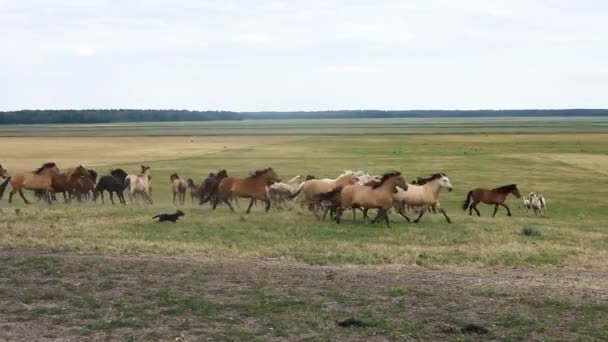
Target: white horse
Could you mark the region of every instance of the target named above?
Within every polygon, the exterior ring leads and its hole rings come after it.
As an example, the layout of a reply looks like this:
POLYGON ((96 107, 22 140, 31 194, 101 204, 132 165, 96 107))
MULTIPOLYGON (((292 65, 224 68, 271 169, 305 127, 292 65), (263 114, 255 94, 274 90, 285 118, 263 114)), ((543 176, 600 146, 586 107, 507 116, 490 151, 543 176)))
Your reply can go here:
POLYGON ((141 166, 142 173, 139 175, 131 174, 126 177, 125 182, 125 186, 128 190, 129 197, 131 203, 139 194, 147 203, 152 204, 153 202, 151 196, 151 167, 142 165, 141 166))
POLYGON ((393 195, 394 201, 394 209, 410 223, 410 219, 405 215, 405 207, 408 205, 414 207, 421 207, 418 217, 412 222, 418 223, 421 217, 427 212, 429 208, 436 207, 436 209, 444 215, 448 223, 452 223, 444 209, 438 206, 440 190, 444 188, 451 192, 454 189, 448 177, 442 173, 437 173, 426 179, 423 185, 408 185, 407 192, 400 188, 397 188, 397 193, 393 195))
POLYGON ((286 208, 287 204, 286 201, 292 199, 294 195, 300 188, 300 187, 305 180, 305 178, 299 175, 290 180, 286 183, 278 182, 266 187, 267 196, 269 199, 272 205, 278 209, 282 209, 278 205, 281 204, 282 208, 286 208))
POLYGON ((542 216, 546 216, 547 210, 546 204, 546 200, 542 194, 538 194, 534 192, 530 192, 528 196, 523 199, 523 205, 526 210, 527 215, 531 209, 533 210, 535 215, 541 214, 542 216))

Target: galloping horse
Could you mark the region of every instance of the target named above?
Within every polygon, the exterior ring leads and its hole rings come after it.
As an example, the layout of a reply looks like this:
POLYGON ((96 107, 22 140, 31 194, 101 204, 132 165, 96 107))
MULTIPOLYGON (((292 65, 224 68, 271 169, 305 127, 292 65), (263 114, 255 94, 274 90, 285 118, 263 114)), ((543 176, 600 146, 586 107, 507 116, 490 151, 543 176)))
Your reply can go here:
POLYGON ((305 178, 299 175, 293 178, 286 183, 278 182, 271 185, 267 187, 267 192, 268 196, 275 208, 279 209, 285 209, 287 206, 286 200, 293 198, 293 194, 298 190, 301 185, 305 180, 305 178))
POLYGON ((144 200, 150 204, 154 203, 153 202, 151 196, 151 179, 150 175, 151 171, 151 167, 147 166, 141 165, 141 174, 139 175, 129 174, 125 180, 125 188, 129 187, 129 196, 131 203, 138 193, 144 200))
POLYGON ((110 175, 105 175, 99 178, 99 181, 95 187, 94 194, 94 200, 96 201, 97 197, 101 194, 102 204, 104 203, 104 197, 103 192, 108 190, 112 204, 114 204, 113 197, 113 193, 116 193, 119 200, 121 204, 126 204, 123 193, 125 186, 125 182, 127 177, 127 173, 121 169, 110 170, 110 175))
MULTIPOLYGON (((49 194, 52 190, 52 176, 58 174, 59 170, 54 162, 47 162, 39 168, 31 173, 18 172, 10 178, 10 183, 12 188, 9 197, 9 203, 12 203, 13 196, 17 191, 26 204, 31 204, 25 197, 22 191, 23 189, 32 190, 44 190, 45 198, 50 205, 52 203, 49 194)), ((6 183, 0 191, 0 199, 1 199, 6 183)))
POLYGON ((224 168, 215 174, 211 172, 208 176, 203 182, 200 187, 200 192, 199 196, 200 202, 199 204, 202 205, 207 202, 211 203, 213 208, 215 209, 218 203, 221 201, 225 202, 230 200, 230 198, 224 199, 220 199, 218 196, 218 188, 220 183, 224 178, 228 177, 227 171, 224 168))
MULTIPOLYGON (((439 201, 440 189, 445 188, 451 192, 453 187, 448 177, 443 173, 436 173, 425 179, 421 183, 424 185, 408 185, 407 191, 399 189, 396 194, 394 194, 395 205, 394 206, 397 212, 409 222, 411 221, 405 214, 405 206, 408 205, 422 208, 417 218, 412 222, 418 223, 421 218, 428 209, 428 208, 436 205, 439 201)), ((448 223, 452 223, 444 209, 440 208, 438 209, 444 216, 448 223)))
POLYGON ((59 192, 63 194, 64 202, 66 203, 70 201, 75 188, 77 187, 77 183, 81 177, 86 177, 90 179, 91 175, 87 169, 81 165, 73 169, 69 169, 65 172, 60 173, 52 175, 52 189, 55 194, 59 192), (67 192, 70 198, 66 197, 67 192))
POLYGON ((365 213, 369 209, 379 209, 378 218, 384 217, 387 227, 390 227, 388 216, 388 211, 393 205, 393 195, 397 187, 407 190, 408 186, 400 172, 396 171, 391 171, 384 174, 378 184, 371 186, 365 186, 360 184, 356 184, 347 186, 342 190, 340 198, 340 205, 336 213, 336 222, 340 223, 341 216, 344 210, 350 208, 363 208, 365 213))
MULTIPOLYGON (((280 178, 272 168, 268 168, 261 170, 254 171, 248 178, 227 177, 221 180, 218 187, 218 198, 226 201, 232 211, 234 211, 231 204, 226 200, 235 197, 250 198, 250 202, 246 212, 248 215, 256 199, 266 203, 265 209, 267 212, 270 208, 271 203, 267 196, 266 187, 276 182, 280 182, 280 178)), ((219 200, 214 201, 214 209, 218 201, 219 200)))
POLYGON ((469 215, 472 216, 472 210, 475 210, 478 216, 480 216, 480 212, 476 207, 479 203, 494 204, 495 208, 492 217, 496 215, 499 205, 503 206, 507 211, 507 216, 512 216, 509 207, 504 203, 508 195, 513 194, 518 198, 522 198, 516 184, 509 184, 490 190, 482 188, 477 188, 469 191, 465 200, 462 205, 462 209, 465 211, 469 208, 469 215))
POLYGON ((182 179, 181 179, 177 173, 174 173, 170 175, 171 187, 171 189, 173 193, 173 204, 175 204, 176 200, 177 196, 182 205, 184 205, 185 201, 186 191, 187 191, 188 183, 182 179))
POLYGON ((297 196, 301 191, 304 195, 304 201, 309 205, 309 209, 312 210, 316 217, 320 218, 317 212, 319 205, 318 201, 319 195, 330 192, 339 187, 344 187, 355 184, 358 180, 353 172, 348 172, 341 175, 337 178, 333 180, 329 179, 312 179, 303 183, 293 196, 297 196))

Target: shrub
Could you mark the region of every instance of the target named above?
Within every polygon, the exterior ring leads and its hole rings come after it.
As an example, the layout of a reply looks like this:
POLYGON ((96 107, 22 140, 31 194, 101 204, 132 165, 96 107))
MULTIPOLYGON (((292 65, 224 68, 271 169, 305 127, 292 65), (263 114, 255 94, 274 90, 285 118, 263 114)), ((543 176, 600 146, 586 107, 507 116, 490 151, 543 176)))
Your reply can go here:
POLYGON ((542 234, 542 232, 537 226, 528 224, 522 227, 522 234, 526 236, 541 236, 542 234))

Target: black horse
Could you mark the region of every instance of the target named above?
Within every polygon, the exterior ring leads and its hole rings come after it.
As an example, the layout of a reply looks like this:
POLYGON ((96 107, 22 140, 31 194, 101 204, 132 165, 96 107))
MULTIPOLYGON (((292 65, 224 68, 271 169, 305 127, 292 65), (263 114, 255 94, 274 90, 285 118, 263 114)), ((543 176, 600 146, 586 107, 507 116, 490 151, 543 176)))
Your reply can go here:
POLYGON ((100 177, 94 191, 94 200, 96 200, 99 195, 101 195, 102 203, 103 205, 104 201, 103 191, 109 191, 110 199, 113 205, 115 204, 113 200, 113 193, 115 193, 119 199, 120 203, 126 204, 123 192, 125 188, 125 181, 127 174, 124 170, 120 169, 110 170, 111 174, 100 177))
POLYGON ((224 169, 216 173, 210 173, 208 177, 204 180, 200 187, 199 197, 200 205, 202 205, 208 202, 212 203, 216 202, 215 198, 216 198, 218 188, 220 181, 224 178, 228 176, 227 171, 224 169))

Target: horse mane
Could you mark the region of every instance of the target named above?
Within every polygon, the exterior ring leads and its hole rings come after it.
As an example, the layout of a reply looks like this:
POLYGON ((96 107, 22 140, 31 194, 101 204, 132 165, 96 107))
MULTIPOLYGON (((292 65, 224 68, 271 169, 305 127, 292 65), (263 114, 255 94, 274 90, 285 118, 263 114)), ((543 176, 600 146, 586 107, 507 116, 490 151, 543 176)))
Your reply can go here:
POLYGON ((315 176, 313 175, 307 175, 305 178, 306 181, 313 179, 315 179, 315 176))
POLYGON ((393 177, 402 175, 401 174, 401 173, 397 171, 389 171, 382 175, 382 176, 379 182, 371 187, 373 188, 371 189, 375 189, 383 185, 385 181, 393 177))
POLYGON ((511 192, 513 190, 517 187, 516 184, 509 184, 507 185, 506 185, 492 189, 492 191, 503 193, 511 192))
POLYGON ((56 163, 54 162, 49 162, 45 163, 39 168, 32 172, 35 174, 39 174, 45 169, 50 168, 56 166, 56 163))
POLYGON ((226 169, 223 169, 219 171, 215 174, 216 179, 218 177, 227 177, 228 175, 228 174, 226 169))
POLYGON ((416 182, 411 184, 418 185, 423 185, 429 182, 446 176, 445 173, 436 173, 426 178, 418 177, 417 178, 416 182))
POLYGON ((261 169, 253 171, 246 179, 253 179, 273 169, 271 168, 267 168, 265 169, 261 169))
POLYGON ((180 179, 179 178, 179 177, 177 173, 174 173, 170 175, 170 180, 180 179))

